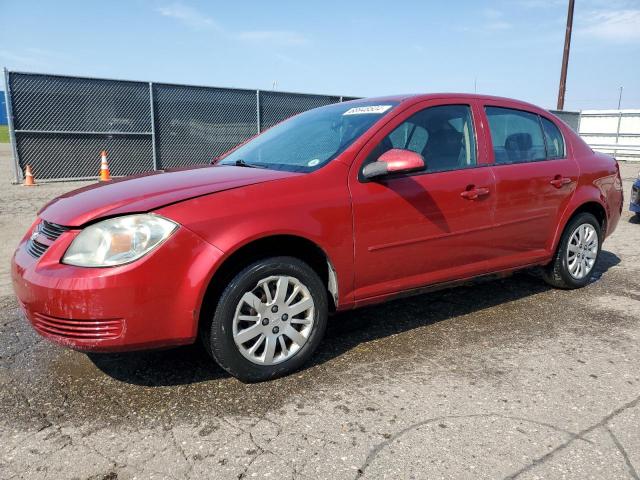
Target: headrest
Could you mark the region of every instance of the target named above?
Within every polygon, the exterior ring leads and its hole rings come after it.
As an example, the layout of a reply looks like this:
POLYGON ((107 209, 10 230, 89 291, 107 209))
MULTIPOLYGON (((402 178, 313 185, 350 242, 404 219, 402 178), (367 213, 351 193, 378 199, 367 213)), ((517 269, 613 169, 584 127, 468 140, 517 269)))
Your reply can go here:
POLYGON ((505 143, 505 149, 513 151, 529 151, 532 147, 532 138, 530 134, 526 133, 517 133, 507 136, 505 143))

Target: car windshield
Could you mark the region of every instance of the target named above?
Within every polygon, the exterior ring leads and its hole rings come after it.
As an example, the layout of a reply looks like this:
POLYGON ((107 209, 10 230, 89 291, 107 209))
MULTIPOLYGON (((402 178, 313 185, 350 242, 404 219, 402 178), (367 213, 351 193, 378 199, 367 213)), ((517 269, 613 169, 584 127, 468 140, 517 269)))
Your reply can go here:
POLYGON ((320 168, 341 153, 376 122, 396 106, 399 102, 383 101, 362 101, 358 102, 339 103, 307 111, 275 126, 225 156, 219 161, 217 165, 234 165, 274 169, 299 172, 310 172, 320 168))

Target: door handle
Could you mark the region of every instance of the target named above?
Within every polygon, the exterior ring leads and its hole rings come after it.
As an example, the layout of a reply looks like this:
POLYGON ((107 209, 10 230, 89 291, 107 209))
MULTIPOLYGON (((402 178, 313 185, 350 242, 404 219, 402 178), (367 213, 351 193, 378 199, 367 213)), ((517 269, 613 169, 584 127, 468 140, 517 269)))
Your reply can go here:
POLYGON ((572 183, 572 179, 568 177, 563 177, 560 175, 556 175, 553 180, 550 181, 550 184, 554 186, 556 188, 560 188, 565 185, 572 183))
POLYGON ((480 197, 488 195, 490 192, 489 188, 483 187, 472 187, 460 193, 461 197, 470 200, 474 200, 480 197))

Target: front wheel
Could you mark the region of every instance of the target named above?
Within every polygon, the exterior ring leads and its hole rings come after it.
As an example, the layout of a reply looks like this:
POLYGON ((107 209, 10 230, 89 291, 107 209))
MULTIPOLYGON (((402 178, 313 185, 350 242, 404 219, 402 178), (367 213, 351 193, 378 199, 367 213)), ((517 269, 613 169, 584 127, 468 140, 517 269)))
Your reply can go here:
POLYGON ((543 271, 543 277, 547 283, 558 288, 571 289, 583 287, 588 283, 592 272, 596 265, 600 254, 603 237, 601 226, 595 217, 589 213, 580 213, 570 220, 565 229, 553 260, 543 271))
POLYGON ((274 257, 255 262, 236 275, 221 295, 206 339, 212 355, 222 368, 242 381, 251 382, 262 381, 286 375, 300 368, 311 356, 321 341, 326 328, 328 307, 326 290, 319 276, 305 263, 293 257, 274 257))

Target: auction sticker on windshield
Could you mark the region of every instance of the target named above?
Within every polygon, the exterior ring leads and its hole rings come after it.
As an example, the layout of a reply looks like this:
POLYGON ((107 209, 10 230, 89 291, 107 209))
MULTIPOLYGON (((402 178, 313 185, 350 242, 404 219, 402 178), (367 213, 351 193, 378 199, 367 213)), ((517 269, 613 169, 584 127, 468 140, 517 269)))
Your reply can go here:
POLYGON ((391 105, 375 105, 371 106, 354 107, 350 109, 343 113, 343 115, 347 115, 370 114, 380 114, 385 112, 393 106, 391 105))

